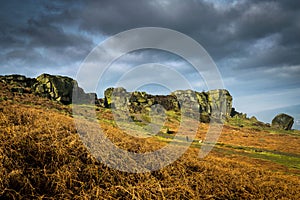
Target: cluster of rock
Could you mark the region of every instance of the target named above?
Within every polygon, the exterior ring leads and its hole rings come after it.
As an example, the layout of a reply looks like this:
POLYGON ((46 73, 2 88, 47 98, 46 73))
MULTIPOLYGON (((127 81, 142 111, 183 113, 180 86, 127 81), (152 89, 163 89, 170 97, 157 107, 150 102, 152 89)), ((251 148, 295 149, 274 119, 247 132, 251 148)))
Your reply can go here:
POLYGON ((71 78, 63 76, 43 74, 35 78, 30 78, 20 75, 14 75, 0 76, 0 81, 9 84, 12 92, 25 93, 33 93, 40 96, 48 98, 52 100, 58 101, 64 104, 87 102, 94 102, 99 106, 110 108, 113 106, 120 110, 129 108, 130 113, 142 113, 149 112, 153 105, 161 105, 166 110, 172 110, 176 112, 181 110, 183 105, 187 114, 192 117, 195 117, 200 114, 201 121, 208 122, 212 117, 217 118, 224 118, 229 117, 232 107, 232 98, 227 90, 213 90, 206 92, 198 92, 190 90, 179 90, 174 92, 169 95, 153 95, 142 92, 128 92, 123 88, 109 88, 105 91, 103 99, 97 99, 97 95, 94 93, 85 93, 83 89, 79 87, 77 82, 71 78))
POLYGON ((34 84, 36 83, 36 79, 34 78, 28 78, 24 76, 20 75, 9 75, 5 76, 0 76, 0 81, 7 84, 11 87, 11 91, 13 92, 24 93, 31 93, 32 91, 31 89, 34 84))
POLYGON ((84 102, 90 101, 97 99, 96 93, 85 93, 83 89, 79 87, 77 82, 71 78, 63 76, 43 74, 35 78, 28 78, 24 76, 20 75, 14 75, 0 76, 0 81, 10 85, 12 92, 25 93, 33 93, 40 96, 48 98, 52 100, 58 101, 64 104, 68 104, 72 103, 72 95, 75 94, 81 98, 75 98, 79 101, 84 102))
MULTIPOLYGON (((123 88, 108 88, 104 93, 104 99, 98 99, 96 93, 85 93, 83 89, 79 87, 77 82, 71 78, 63 76, 43 74, 35 78, 30 78, 20 75, 14 75, 0 76, 0 81, 9 85, 12 92, 17 93, 31 93, 57 101, 58 101, 64 104, 79 103, 87 103, 91 102, 101 107, 110 108, 114 108, 121 110, 127 109, 130 113, 147 113, 156 105, 162 106, 164 110, 182 111, 184 105, 185 114, 191 117, 200 117, 200 121, 204 122, 208 122, 212 119, 224 119, 231 117, 246 118, 246 114, 237 112, 232 106, 232 97, 228 91, 224 89, 213 90, 206 92, 200 92, 189 90, 180 90, 172 92, 170 95, 153 95, 138 91, 132 92, 128 92, 123 88)), ((285 114, 278 114, 272 121, 272 127, 286 130, 290 130, 292 128, 294 121, 293 117, 285 114)), ((260 121, 252 119, 257 123, 260 121)), ((156 109, 160 109, 162 107, 156 107, 156 109)))
POLYGON ((212 117, 218 119, 223 119, 229 117, 231 112, 232 106, 232 97, 228 91, 224 89, 213 90, 206 92, 200 92, 189 90, 180 90, 173 92, 169 95, 153 95, 142 92, 134 91, 136 92, 128 92, 123 88, 108 88, 104 93, 104 99, 102 100, 103 104, 99 104, 103 106, 103 107, 110 108, 112 107, 118 110, 127 109, 133 113, 142 113, 149 112, 153 105, 160 105, 166 110, 180 111, 184 105, 185 112, 191 117, 195 117, 200 114, 200 120, 204 122, 208 122, 212 117))

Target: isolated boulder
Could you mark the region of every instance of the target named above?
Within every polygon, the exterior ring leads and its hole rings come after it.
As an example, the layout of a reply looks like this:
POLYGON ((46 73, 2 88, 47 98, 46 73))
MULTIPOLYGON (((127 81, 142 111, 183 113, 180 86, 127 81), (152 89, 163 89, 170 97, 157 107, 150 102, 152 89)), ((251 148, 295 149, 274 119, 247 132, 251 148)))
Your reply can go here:
POLYGON ((273 128, 277 128, 287 130, 291 130, 292 127, 294 122, 294 118, 286 114, 282 113, 275 116, 275 117, 272 121, 272 126, 273 128))

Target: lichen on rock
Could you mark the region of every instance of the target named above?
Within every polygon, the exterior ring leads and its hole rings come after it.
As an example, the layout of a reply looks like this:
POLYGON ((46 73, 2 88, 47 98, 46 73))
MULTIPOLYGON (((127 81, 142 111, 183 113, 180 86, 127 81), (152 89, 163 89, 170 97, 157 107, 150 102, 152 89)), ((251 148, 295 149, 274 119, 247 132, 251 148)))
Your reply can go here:
POLYGON ((158 104, 162 106, 166 111, 172 110, 177 112, 181 111, 183 105, 185 110, 184 113, 190 117, 195 118, 201 118, 198 120, 205 122, 209 122, 211 118, 223 120, 230 116, 232 108, 232 97, 228 91, 223 89, 218 90, 214 90, 206 92, 200 92, 189 90, 178 90, 173 92, 169 95, 153 95, 142 92, 136 91, 132 92, 128 92, 123 88, 107 88, 104 93, 104 104, 106 108, 124 109, 128 109, 129 112, 136 113, 146 113, 150 111, 151 106, 158 104))
POLYGON ((276 115, 272 121, 272 125, 270 125, 274 128, 277 128, 287 130, 291 130, 292 127, 294 122, 294 118, 286 114, 282 113, 277 115, 276 115))

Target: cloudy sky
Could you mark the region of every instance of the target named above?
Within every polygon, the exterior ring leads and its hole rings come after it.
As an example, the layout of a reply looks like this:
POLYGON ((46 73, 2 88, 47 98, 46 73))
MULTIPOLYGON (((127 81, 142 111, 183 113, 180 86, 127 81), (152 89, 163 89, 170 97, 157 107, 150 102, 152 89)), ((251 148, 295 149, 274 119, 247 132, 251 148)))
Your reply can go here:
MULTIPOLYGON (((162 27, 178 31, 192 38, 202 45, 215 62, 220 72, 225 86, 230 92, 234 98, 234 106, 237 110, 251 115, 255 115, 261 120, 269 123, 277 112, 285 112, 294 116, 296 120, 300 120, 300 6, 300 1, 294 0, 275 1, 255 0, 251 1, 219 0, 212 1, 204 0, 188 0, 184 1, 176 0, 106 0, 60 0, 43 1, 33 0, 3 0, 0 6, 0 74, 23 74, 30 77, 35 77, 44 72, 54 74, 66 75, 75 78, 78 71, 84 60, 95 47, 109 37, 126 30, 143 27, 162 27)), ((124 56, 114 63, 107 72, 107 76, 96 92, 102 97, 103 88, 107 86, 113 86, 118 78, 138 65, 156 62, 168 66, 184 76, 198 91, 206 89, 204 82, 192 68, 183 60, 175 55, 156 50, 140 50, 124 56)), ((145 90, 159 93, 159 87, 143 86, 145 90)), ((141 74, 137 78, 151 76, 151 74, 141 74)), ((176 80, 169 80, 176 88, 176 80)), ((293 128, 299 128, 299 121, 293 128)))

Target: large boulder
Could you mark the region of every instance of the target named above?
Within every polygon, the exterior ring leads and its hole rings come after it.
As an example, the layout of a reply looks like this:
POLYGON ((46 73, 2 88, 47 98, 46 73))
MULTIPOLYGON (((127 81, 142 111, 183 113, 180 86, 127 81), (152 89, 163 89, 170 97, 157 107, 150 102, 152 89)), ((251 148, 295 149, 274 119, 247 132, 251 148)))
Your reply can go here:
POLYGON ((42 74, 36 78, 36 83, 32 86, 32 90, 37 94, 41 96, 46 97, 53 100, 58 101, 64 104, 68 104, 72 103, 73 91, 76 96, 76 103, 88 103, 89 100, 95 100, 97 97, 95 93, 90 93, 86 94, 83 90, 83 89, 79 87, 77 81, 76 81, 71 78, 63 76, 44 74, 42 74))
POLYGON ((282 113, 275 116, 275 117, 272 121, 272 126, 273 128, 277 128, 287 130, 291 130, 292 127, 294 122, 294 118, 286 114, 282 113))
POLYGON ((39 95, 51 99, 62 102, 62 103, 67 104, 71 103, 72 99, 72 94, 74 83, 73 79, 72 79, 68 77, 59 76, 55 76, 47 74, 42 74, 36 78, 37 82, 33 87, 34 92, 39 95))

